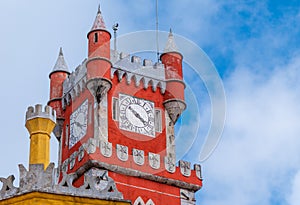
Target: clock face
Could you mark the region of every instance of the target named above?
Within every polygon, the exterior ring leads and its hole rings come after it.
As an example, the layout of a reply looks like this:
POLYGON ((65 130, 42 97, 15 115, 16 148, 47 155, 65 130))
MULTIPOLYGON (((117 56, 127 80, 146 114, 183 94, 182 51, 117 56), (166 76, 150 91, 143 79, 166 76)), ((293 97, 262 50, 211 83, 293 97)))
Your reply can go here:
POLYGON ((70 133, 69 148, 73 147, 74 145, 86 135, 87 127, 87 120, 88 104, 88 100, 87 100, 84 102, 71 114, 70 119, 70 133))
POLYGON ((122 94, 119 94, 119 108, 120 112, 119 119, 119 125, 120 129, 137 133, 153 137, 155 136, 154 117, 154 103, 150 101, 122 94))

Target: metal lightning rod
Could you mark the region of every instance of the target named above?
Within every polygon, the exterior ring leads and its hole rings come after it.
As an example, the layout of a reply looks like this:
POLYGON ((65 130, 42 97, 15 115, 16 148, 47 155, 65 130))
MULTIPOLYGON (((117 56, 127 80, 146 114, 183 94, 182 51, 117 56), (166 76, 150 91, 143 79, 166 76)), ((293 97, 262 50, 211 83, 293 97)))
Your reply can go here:
POLYGON ((157 26, 159 25, 158 22, 158 0, 156 0, 156 40, 157 54, 157 62, 159 62, 159 46, 158 31, 159 27, 157 26))

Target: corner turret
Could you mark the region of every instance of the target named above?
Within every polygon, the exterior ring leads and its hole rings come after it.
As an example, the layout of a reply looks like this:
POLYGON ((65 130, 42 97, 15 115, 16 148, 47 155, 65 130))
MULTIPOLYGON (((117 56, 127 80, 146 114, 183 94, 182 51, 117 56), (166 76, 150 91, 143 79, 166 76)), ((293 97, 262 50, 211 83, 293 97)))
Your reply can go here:
POLYGON ((94 57, 99 56, 104 57, 108 59, 110 59, 110 43, 111 35, 109 31, 106 28, 102 14, 100 9, 100 5, 99 5, 97 14, 95 20, 91 29, 87 36, 89 42, 88 49, 88 57, 94 57))
POLYGON ((62 106, 63 88, 63 83, 70 73, 63 54, 62 49, 61 47, 59 53, 56 63, 52 71, 49 75, 50 81, 50 98, 48 102, 49 107, 50 106, 56 111, 57 115, 57 125, 54 130, 54 133, 57 139, 60 140, 62 130, 62 126, 65 118, 64 113, 62 106))
POLYGON ((26 114, 26 123, 25 125, 30 135, 30 148, 29 165, 39 164, 43 164, 45 169, 47 168, 50 162, 50 135, 54 128, 55 127, 56 119, 55 111, 50 107, 46 106, 43 112, 42 105, 39 104, 34 107, 28 107, 26 114))
POLYGON ((184 93, 185 85, 183 81, 182 65, 183 55, 179 52, 174 40, 174 38, 171 28, 170 30, 167 43, 163 53, 160 57, 161 61, 165 66, 165 76, 167 84, 164 99, 164 105, 170 117, 171 121, 175 124, 177 120, 183 111, 186 107, 184 100, 184 93))
POLYGON ((111 86, 110 76, 110 72, 112 65, 110 58, 110 42, 111 36, 110 32, 106 30, 105 24, 100 10, 100 6, 99 6, 96 18, 92 27, 91 31, 87 34, 88 40, 88 59, 86 63, 87 73, 87 87, 92 94, 97 102, 99 104, 103 97, 110 90, 111 86))

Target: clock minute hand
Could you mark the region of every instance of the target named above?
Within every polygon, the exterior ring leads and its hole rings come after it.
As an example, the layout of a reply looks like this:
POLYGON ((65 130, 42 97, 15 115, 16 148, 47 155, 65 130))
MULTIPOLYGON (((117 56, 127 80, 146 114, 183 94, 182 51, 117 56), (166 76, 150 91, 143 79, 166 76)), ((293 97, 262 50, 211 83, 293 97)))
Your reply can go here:
POLYGON ((140 120, 143 124, 146 124, 146 121, 138 114, 140 113, 138 113, 133 109, 129 106, 129 110, 140 120))

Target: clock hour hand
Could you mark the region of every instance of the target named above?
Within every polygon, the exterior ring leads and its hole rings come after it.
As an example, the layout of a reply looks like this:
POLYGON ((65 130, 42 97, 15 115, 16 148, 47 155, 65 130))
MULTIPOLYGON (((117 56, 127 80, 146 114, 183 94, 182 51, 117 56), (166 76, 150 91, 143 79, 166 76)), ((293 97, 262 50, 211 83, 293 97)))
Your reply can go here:
POLYGON ((76 121, 71 124, 74 124, 79 127, 82 128, 83 128, 84 125, 76 121))
POLYGON ((135 116, 136 117, 145 125, 148 123, 140 116, 141 115, 129 106, 128 108, 135 116))

